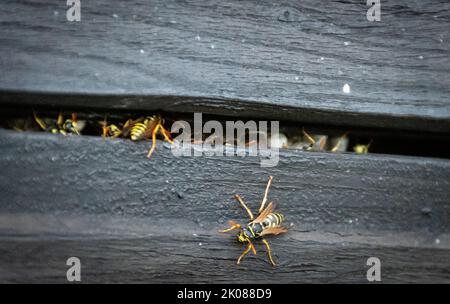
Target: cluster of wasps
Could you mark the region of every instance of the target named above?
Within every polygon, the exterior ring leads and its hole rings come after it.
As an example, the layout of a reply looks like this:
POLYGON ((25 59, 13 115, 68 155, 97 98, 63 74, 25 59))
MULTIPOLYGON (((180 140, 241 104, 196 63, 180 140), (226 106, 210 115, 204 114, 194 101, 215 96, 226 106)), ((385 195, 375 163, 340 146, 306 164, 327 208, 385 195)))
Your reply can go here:
MULTIPOLYGON (((273 179, 270 175, 258 213, 256 217, 244 201, 238 194, 234 196, 247 213, 250 220, 246 225, 239 224, 234 221, 229 221, 230 227, 219 232, 224 233, 238 229, 237 241, 247 245, 245 250, 236 261, 238 265, 242 260, 249 252, 257 253, 253 241, 260 240, 265 245, 269 262, 272 266, 276 265, 272 256, 272 251, 266 237, 272 235, 277 235, 288 232, 284 224, 284 215, 275 211, 275 205, 271 202, 267 203, 268 192, 273 179)), ((159 114, 150 116, 143 116, 136 119, 129 119, 123 123, 109 125, 106 119, 97 123, 103 138, 128 138, 134 141, 151 140, 152 144, 147 155, 150 159, 156 147, 156 139, 158 135, 171 144, 173 140, 170 133, 164 126, 164 120, 159 114)), ((321 135, 311 135, 303 128, 301 134, 288 139, 284 134, 280 133, 277 138, 271 138, 271 144, 276 145, 280 148, 303 149, 301 150, 324 152, 322 151, 339 152, 348 151, 348 132, 329 140, 327 136, 321 135)), ((19 131, 39 128, 43 131, 55 134, 70 135, 68 134, 80 135, 87 124, 86 120, 79 120, 76 113, 72 113, 70 118, 65 118, 61 112, 55 119, 41 118, 33 111, 34 126, 30 125, 30 120, 15 121, 12 127, 19 131)), ((358 144, 353 147, 354 152, 358 154, 367 154, 372 141, 367 144, 358 144)))
MULTIPOLYGON (((318 152, 330 152, 334 153, 347 151, 349 143, 348 136, 349 132, 345 132, 344 134, 338 137, 334 137, 330 138, 325 135, 310 135, 303 127, 301 134, 297 134, 288 138, 287 136, 281 133, 276 137, 271 139, 271 143, 279 148, 294 149, 318 152)), ((357 154, 365 154, 369 153, 369 149, 373 142, 372 140, 366 144, 357 144, 353 147, 353 151, 357 154)))
MULTIPOLYGON (((122 124, 108 124, 106 118, 99 123, 101 129, 101 133, 104 138, 128 138, 133 141, 152 140, 152 145, 147 155, 150 159, 156 147, 156 137, 160 134, 168 143, 173 143, 170 132, 163 126, 164 122, 163 118, 159 115, 145 116, 133 120, 131 118, 122 124)), ((86 120, 79 120, 76 113, 72 113, 70 118, 65 118, 62 113, 59 113, 56 119, 45 118, 41 118, 33 111, 33 119, 41 130, 55 134, 70 135, 68 134, 81 135, 82 130, 86 127, 86 120)), ((13 129, 20 131, 33 129, 25 119, 14 124, 13 129)))
MULTIPOLYGON (((153 115, 151 116, 143 116, 136 119, 128 119, 125 123, 113 124, 108 124, 105 116, 103 121, 98 122, 101 128, 101 135, 105 138, 128 138, 133 141, 152 140, 152 145, 148 152, 147 156, 150 158, 156 147, 156 139, 159 134, 164 140, 172 144, 173 140, 170 133, 164 126, 164 119, 159 115, 153 115)), ((310 134, 302 127, 301 133, 297 133, 289 137, 280 132, 277 136, 270 137, 271 147, 275 146, 279 148, 293 149, 297 149, 316 152, 344 152, 348 150, 349 141, 347 132, 338 137, 329 137, 325 135, 310 134)), ((66 135, 71 134, 80 135, 82 131, 87 125, 86 120, 79 120, 76 113, 72 113, 70 118, 65 118, 61 112, 56 119, 45 118, 41 118, 33 111, 33 118, 35 125, 30 125, 29 120, 24 120, 16 121, 12 124, 12 128, 20 131, 27 130, 33 130, 36 126, 40 129, 47 132, 66 135)), ((356 144, 352 150, 357 154, 365 154, 369 153, 369 149, 372 144, 372 140, 366 144, 356 144)), ((247 143, 250 145, 256 143, 247 143)))

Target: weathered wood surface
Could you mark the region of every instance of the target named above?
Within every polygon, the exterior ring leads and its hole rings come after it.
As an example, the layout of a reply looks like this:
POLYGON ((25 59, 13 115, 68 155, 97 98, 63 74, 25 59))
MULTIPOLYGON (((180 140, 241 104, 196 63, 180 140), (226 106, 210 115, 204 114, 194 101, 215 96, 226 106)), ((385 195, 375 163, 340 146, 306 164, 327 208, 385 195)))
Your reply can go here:
POLYGON ((81 22, 68 22, 66 18, 67 2, 44 0, 5 0, 0 3, 0 85, 1 103, 67 106, 79 106, 178 111, 202 111, 206 113, 241 115, 355 126, 371 126, 440 131, 450 131, 450 50, 449 46, 450 4, 447 0, 420 1, 382 1, 381 22, 368 22, 366 1, 196 1, 140 0, 111 2, 106 0, 81 1, 81 22), (351 85, 351 94, 344 94, 341 89, 346 82, 351 85), (51 94, 45 97, 24 92, 51 94))
POLYGON ((450 282, 450 161, 378 155, 357 155, 281 151, 279 166, 271 168, 261 168, 258 158, 222 157, 175 157, 160 141, 151 161, 145 158, 148 144, 119 140, 110 141, 97 137, 64 137, 41 133, 17 133, 0 129, 0 282, 66 282, 66 258, 77 255, 82 260, 82 282, 231 282, 235 283, 348 282, 366 282, 366 258, 374 256, 381 259, 383 282, 450 282), (257 244, 258 256, 249 255, 240 267, 234 263, 243 249, 236 241, 234 235, 223 235, 216 232, 225 226, 228 218, 244 222, 247 216, 231 196, 238 193, 256 210, 258 206, 269 174, 275 176, 269 199, 277 203, 279 211, 284 213, 290 230, 287 234, 269 239, 279 266, 272 268, 268 264, 261 244, 257 244))

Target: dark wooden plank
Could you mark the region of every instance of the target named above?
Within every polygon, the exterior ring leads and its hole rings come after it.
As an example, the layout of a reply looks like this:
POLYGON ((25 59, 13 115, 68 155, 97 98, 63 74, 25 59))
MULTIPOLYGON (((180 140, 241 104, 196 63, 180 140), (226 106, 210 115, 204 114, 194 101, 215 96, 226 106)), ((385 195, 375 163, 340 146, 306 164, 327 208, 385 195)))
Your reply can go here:
POLYGON ((94 107, 177 110, 190 111, 194 109, 208 113, 258 116, 345 125, 375 126, 440 131, 450 131, 450 50, 449 46, 450 4, 446 0, 382 2, 382 22, 367 22, 365 1, 343 1, 313 0, 292 2, 254 1, 197 1, 137 0, 111 3, 105 0, 82 2, 81 22, 70 23, 66 19, 66 3, 46 0, 8 0, 0 2, 0 68, 7 72, 0 75, 1 103, 51 104, 59 106, 87 105, 94 107), (30 92, 72 95, 67 98, 44 98, 34 95, 18 95, 13 92, 30 92), (341 89, 345 83, 351 84, 351 94, 344 94, 341 89), (91 96, 88 100, 79 93, 91 96))
MULTIPOLYGON (((289 283, 366 283, 367 259, 371 256, 379 257, 382 264, 382 283, 450 283, 449 273, 448 250, 418 247, 401 247, 361 244, 345 238, 345 245, 312 240, 301 240, 301 247, 297 247, 295 238, 287 236, 271 242, 280 264, 274 269, 265 260, 262 246, 257 246, 258 257, 250 256, 239 266, 235 265, 235 260, 244 249, 230 240, 225 240, 207 232, 197 237, 187 233, 158 235, 150 234, 139 237, 121 238, 74 236, 63 239, 2 239, 0 248, 2 268, 0 282, 66 283, 66 272, 68 268, 65 263, 69 257, 76 256, 80 258, 82 266, 81 281, 85 283, 120 283, 124 282, 141 283, 289 283)), ((329 239, 336 239, 336 235, 330 235, 329 239)))
POLYGON ((41 133, 17 133, 0 129, 0 194, 0 282, 65 282, 65 261, 70 256, 79 256, 82 262, 84 282, 317 282, 366 282, 367 257, 380 257, 383 282, 450 282, 450 235, 450 162, 446 160, 388 156, 317 153, 281 151, 279 165, 272 168, 261 168, 258 158, 222 157, 174 157, 161 142, 151 160, 145 159, 148 143, 133 143, 123 140, 106 141, 97 137, 64 137, 41 133), (232 235, 222 235, 217 232, 230 219, 245 222, 245 213, 231 197, 238 192, 255 210, 258 206, 268 175, 275 176, 269 196, 285 215, 290 231, 283 236, 270 238, 279 266, 273 269, 265 261, 264 250, 258 243, 258 257, 249 256, 240 267, 234 261, 243 249, 232 235))

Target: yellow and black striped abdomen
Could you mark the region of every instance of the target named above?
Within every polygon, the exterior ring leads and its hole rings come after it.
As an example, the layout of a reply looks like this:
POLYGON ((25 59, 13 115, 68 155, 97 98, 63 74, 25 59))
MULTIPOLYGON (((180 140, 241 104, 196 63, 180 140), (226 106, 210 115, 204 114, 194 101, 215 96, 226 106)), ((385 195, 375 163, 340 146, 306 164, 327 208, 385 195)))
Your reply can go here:
POLYGON ((274 213, 270 213, 263 221, 262 223, 264 228, 275 227, 281 225, 284 219, 284 217, 281 213, 275 212, 274 213))
POLYGON ((131 132, 131 139, 134 141, 136 141, 145 139, 145 135, 147 126, 147 124, 144 120, 144 123, 137 123, 132 127, 131 132))
POLYGON ((157 116, 148 116, 142 123, 140 122, 135 124, 131 129, 130 135, 132 140, 135 141, 148 139, 155 128, 161 123, 161 119, 157 116))

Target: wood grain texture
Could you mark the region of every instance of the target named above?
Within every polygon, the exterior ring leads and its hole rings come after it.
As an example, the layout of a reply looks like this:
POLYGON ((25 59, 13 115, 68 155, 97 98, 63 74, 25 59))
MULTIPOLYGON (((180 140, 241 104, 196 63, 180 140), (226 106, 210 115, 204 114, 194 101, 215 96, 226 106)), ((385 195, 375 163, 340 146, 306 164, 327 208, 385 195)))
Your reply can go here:
POLYGON ((150 110, 187 111, 296 120, 314 123, 440 131, 450 131, 450 50, 449 46, 450 4, 447 0, 418 1, 383 1, 381 22, 368 22, 366 1, 194 1, 140 0, 111 2, 104 0, 82 2, 80 22, 69 23, 66 19, 66 1, 34 0, 5 0, 0 2, 0 66, 3 72, 0 76, 0 102, 14 104, 53 105, 59 107, 82 106, 150 110), (341 93, 345 82, 351 85, 351 94, 341 93))
POLYGON ((64 137, 41 133, 17 133, 0 129, 0 282, 65 282, 66 258, 77 255, 82 260, 82 282, 169 282, 173 283, 212 282, 254 283, 333 282, 366 282, 366 259, 374 255, 382 260, 382 282, 450 282, 450 200, 450 162, 445 160, 377 155, 356 156, 349 154, 337 154, 281 151, 279 165, 272 168, 260 168, 259 159, 250 157, 175 157, 160 141, 151 161, 145 158, 149 143, 134 143, 123 140, 106 140, 96 137, 64 137), (258 256, 248 256, 240 267, 234 264, 243 249, 236 241, 234 235, 218 234, 229 218, 244 223, 247 215, 231 197, 239 193, 255 211, 258 207, 269 175, 274 175, 274 182, 268 196, 286 216, 287 234, 269 239, 279 266, 271 268, 266 259, 262 245, 257 242, 258 256))

